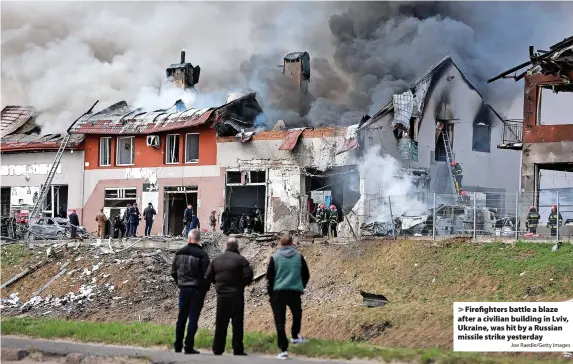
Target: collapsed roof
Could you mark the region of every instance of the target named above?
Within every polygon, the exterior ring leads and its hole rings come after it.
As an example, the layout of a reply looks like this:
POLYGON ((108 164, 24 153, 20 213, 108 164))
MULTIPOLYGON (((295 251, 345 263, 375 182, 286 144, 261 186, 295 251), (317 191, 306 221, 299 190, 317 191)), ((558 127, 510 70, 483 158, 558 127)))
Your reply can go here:
POLYGON ((556 75, 562 78, 567 83, 573 81, 572 77, 573 69, 573 37, 568 37, 562 41, 551 46, 549 51, 543 51, 539 50, 535 53, 533 45, 529 47, 529 54, 530 60, 512 68, 490 79, 486 82, 490 83, 502 78, 512 78, 517 82, 527 74, 533 74, 556 75), (521 70, 526 67, 529 67, 518 75, 516 72, 521 70), (507 76, 515 72, 514 76, 507 76))
POLYGON ((206 124, 218 130, 221 135, 233 135, 237 133, 254 127, 257 117, 262 114, 262 108, 257 102, 255 92, 242 95, 232 95, 224 105, 215 108, 195 109, 187 109, 179 99, 171 108, 152 111, 145 111, 141 108, 135 108, 130 106, 124 101, 119 102, 101 111, 83 116, 68 130, 72 134, 98 134, 102 135, 145 134, 186 129, 206 124))
POLYGON ((29 133, 34 131, 38 133, 39 128, 35 123, 35 117, 36 113, 33 107, 29 106, 6 106, 1 112, 0 135, 1 138, 14 133, 23 134, 29 133))

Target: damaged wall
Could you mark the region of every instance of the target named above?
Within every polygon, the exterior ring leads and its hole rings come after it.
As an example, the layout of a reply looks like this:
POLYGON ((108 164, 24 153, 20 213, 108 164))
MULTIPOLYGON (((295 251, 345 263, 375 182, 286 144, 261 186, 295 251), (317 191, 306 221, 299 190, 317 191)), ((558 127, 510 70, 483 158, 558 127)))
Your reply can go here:
POLYGON ((344 143, 346 128, 322 128, 311 130, 305 130, 293 150, 279 150, 287 133, 283 132, 263 132, 253 137, 250 141, 242 143, 237 141, 233 138, 218 138, 217 162, 219 166, 223 168, 243 170, 267 170, 267 208, 265 212, 266 231, 297 230, 301 221, 301 213, 306 206, 304 195, 305 187, 305 167, 312 167, 322 170, 335 166, 351 165, 354 161, 354 151, 336 155, 344 143))
MULTIPOLYGON (((480 188, 494 188, 511 192, 517 191, 519 183, 519 154, 513 151, 496 149, 502 138, 503 123, 491 109, 483 111, 483 100, 478 92, 465 80, 463 75, 453 63, 447 63, 433 82, 426 99, 425 109, 417 136, 418 144, 418 161, 401 158, 397 143, 392 132, 392 113, 384 117, 370 128, 366 133, 366 146, 382 145, 381 153, 388 153, 401 161, 404 167, 420 168, 429 168, 432 177, 431 192, 440 193, 451 193, 452 189, 446 162, 435 161, 434 154, 436 149, 435 136, 436 118, 453 119, 453 151, 455 160, 462 165, 464 178, 463 183, 469 191, 480 191, 480 188), (491 124, 490 152, 479 152, 472 150, 474 125, 474 121, 480 122, 479 117, 487 118, 491 124)), ((486 125, 488 120, 483 120, 486 125)))
MULTIPOLYGON (((82 207, 83 180, 84 172, 83 166, 84 160, 84 151, 65 151, 60 162, 61 169, 61 173, 56 173, 52 182, 53 185, 68 185, 68 209, 77 209, 80 216, 82 207)), ((45 164, 50 165, 54 162, 57 152, 42 152, 38 153, 2 153, 2 167, 14 165, 32 166, 38 164, 45 164)), ((30 173, 25 173, 21 174, 17 173, 10 174, 8 170, 4 171, 0 179, 2 187, 39 187, 46 182, 47 174, 48 170, 40 168, 39 170, 46 173, 40 174, 30 173)))

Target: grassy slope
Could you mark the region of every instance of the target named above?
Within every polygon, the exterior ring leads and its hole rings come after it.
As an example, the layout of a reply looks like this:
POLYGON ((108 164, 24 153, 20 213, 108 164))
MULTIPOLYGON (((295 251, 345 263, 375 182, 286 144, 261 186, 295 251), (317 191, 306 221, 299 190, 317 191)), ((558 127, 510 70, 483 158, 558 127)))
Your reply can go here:
MULTIPOLYGON (((435 347, 451 348, 452 338, 452 304, 457 301, 561 301, 573 298, 573 245, 567 244, 556 252, 551 252, 551 245, 519 243, 514 246, 503 244, 455 244, 414 241, 389 242, 385 241, 352 246, 314 246, 302 249, 311 269, 311 292, 306 299, 303 326, 303 332, 310 337, 319 337, 328 339, 347 340, 354 335, 364 335, 361 324, 379 324, 388 321, 393 326, 372 337, 372 342, 386 346, 435 347), (389 300, 389 304, 381 308, 360 308, 361 299, 358 290, 384 294, 389 300), (526 297, 527 287, 541 287, 545 292, 526 297), (315 299, 322 296, 330 298, 322 302, 315 299)), ((272 316, 266 305, 247 318, 247 328, 257 331, 271 331, 273 327, 272 316)))
MULTIPOLYGON (((48 339, 63 338, 86 342, 145 346, 144 347, 160 346, 168 348, 172 345, 173 337, 173 327, 169 326, 146 323, 96 323, 65 321, 36 318, 8 318, 2 320, 1 331, 2 335, 22 335, 48 339)), ((411 362, 428 363, 434 362, 447 363, 535 363, 542 362, 523 358, 497 357, 484 357, 479 354, 453 353, 438 349, 409 349, 383 348, 372 345, 322 340, 312 340, 302 345, 291 346, 290 352, 310 357, 351 359, 357 358, 381 359, 388 362, 402 360, 411 362)), ((255 333, 247 333, 244 339, 246 350, 252 352, 273 354, 277 352, 274 335, 255 333)), ((206 330, 200 330, 196 338, 196 347, 201 348, 210 348, 212 341, 212 334, 206 330)), ((230 351, 230 342, 227 342, 227 350, 230 351)), ((561 362, 561 360, 545 361, 546 362, 561 362)))

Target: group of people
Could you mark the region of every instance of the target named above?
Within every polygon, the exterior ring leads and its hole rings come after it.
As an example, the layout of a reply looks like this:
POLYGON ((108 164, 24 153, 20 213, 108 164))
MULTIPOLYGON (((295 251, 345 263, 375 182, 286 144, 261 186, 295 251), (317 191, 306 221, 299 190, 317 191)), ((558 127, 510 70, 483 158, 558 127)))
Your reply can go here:
POLYGON ((329 209, 323 204, 319 204, 317 208, 316 215, 316 222, 319 228, 319 230, 322 236, 337 237, 337 227, 339 220, 338 211, 335 205, 330 205, 329 209))
POLYGON ((239 230, 241 233, 245 233, 249 234, 254 232, 255 233, 264 233, 263 223, 263 219, 261 211, 258 208, 254 213, 250 214, 242 214, 239 220, 239 230))
MULTIPOLYGON (((551 212, 548 218, 547 226, 550 230, 551 236, 557 236, 557 231, 559 227, 563 225, 563 219, 561 213, 557 213, 557 205, 552 205, 551 212)), ((541 217, 535 206, 531 206, 528 214, 526 220, 526 228, 529 234, 537 234, 537 230, 539 223, 540 217, 541 217)))
MULTIPOLYGON (((113 238, 136 237, 139 224, 142 219, 145 221, 144 235, 147 236, 151 235, 151 231, 154 219, 157 213, 151 201, 141 214, 136 202, 132 205, 128 204, 123 212, 117 212, 112 218, 113 238)), ((103 235, 106 219, 102 209, 100 214, 96 217, 96 221, 98 221, 98 237, 100 237, 100 228, 101 230, 101 238, 103 235)))
MULTIPOLYGON (((232 325, 232 345, 234 355, 246 355, 243 342, 244 302, 244 288, 253 282, 253 270, 249 263, 240 253, 237 239, 232 237, 227 240, 226 251, 211 261, 201 245, 201 234, 196 228, 188 233, 188 244, 177 252, 172 264, 171 275, 179 287, 179 312, 177 321, 174 348, 175 352, 184 352, 188 354, 199 354, 194 345, 194 340, 198 327, 198 322, 207 292, 214 284, 217 295, 215 332, 211 351, 217 356, 224 353, 229 320, 232 325), (185 336, 185 325, 187 325, 187 335, 185 336)), ((266 274, 267 288, 274 317, 280 352, 277 359, 287 359, 289 342, 286 333, 286 308, 290 309, 293 318, 291 344, 303 343, 303 339, 300 335, 302 314, 301 297, 310 277, 308 267, 303 257, 297 250, 290 235, 281 236, 279 249, 270 259, 266 274)))

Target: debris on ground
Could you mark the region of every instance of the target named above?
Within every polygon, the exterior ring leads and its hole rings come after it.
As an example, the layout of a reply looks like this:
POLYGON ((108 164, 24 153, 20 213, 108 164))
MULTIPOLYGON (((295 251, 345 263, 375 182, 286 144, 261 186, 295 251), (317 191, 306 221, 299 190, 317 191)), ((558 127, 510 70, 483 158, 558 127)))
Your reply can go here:
POLYGON ((367 307, 381 307, 385 305, 388 301, 385 296, 384 296, 380 294, 368 293, 369 292, 360 291, 360 293, 363 298, 363 305, 367 307))

